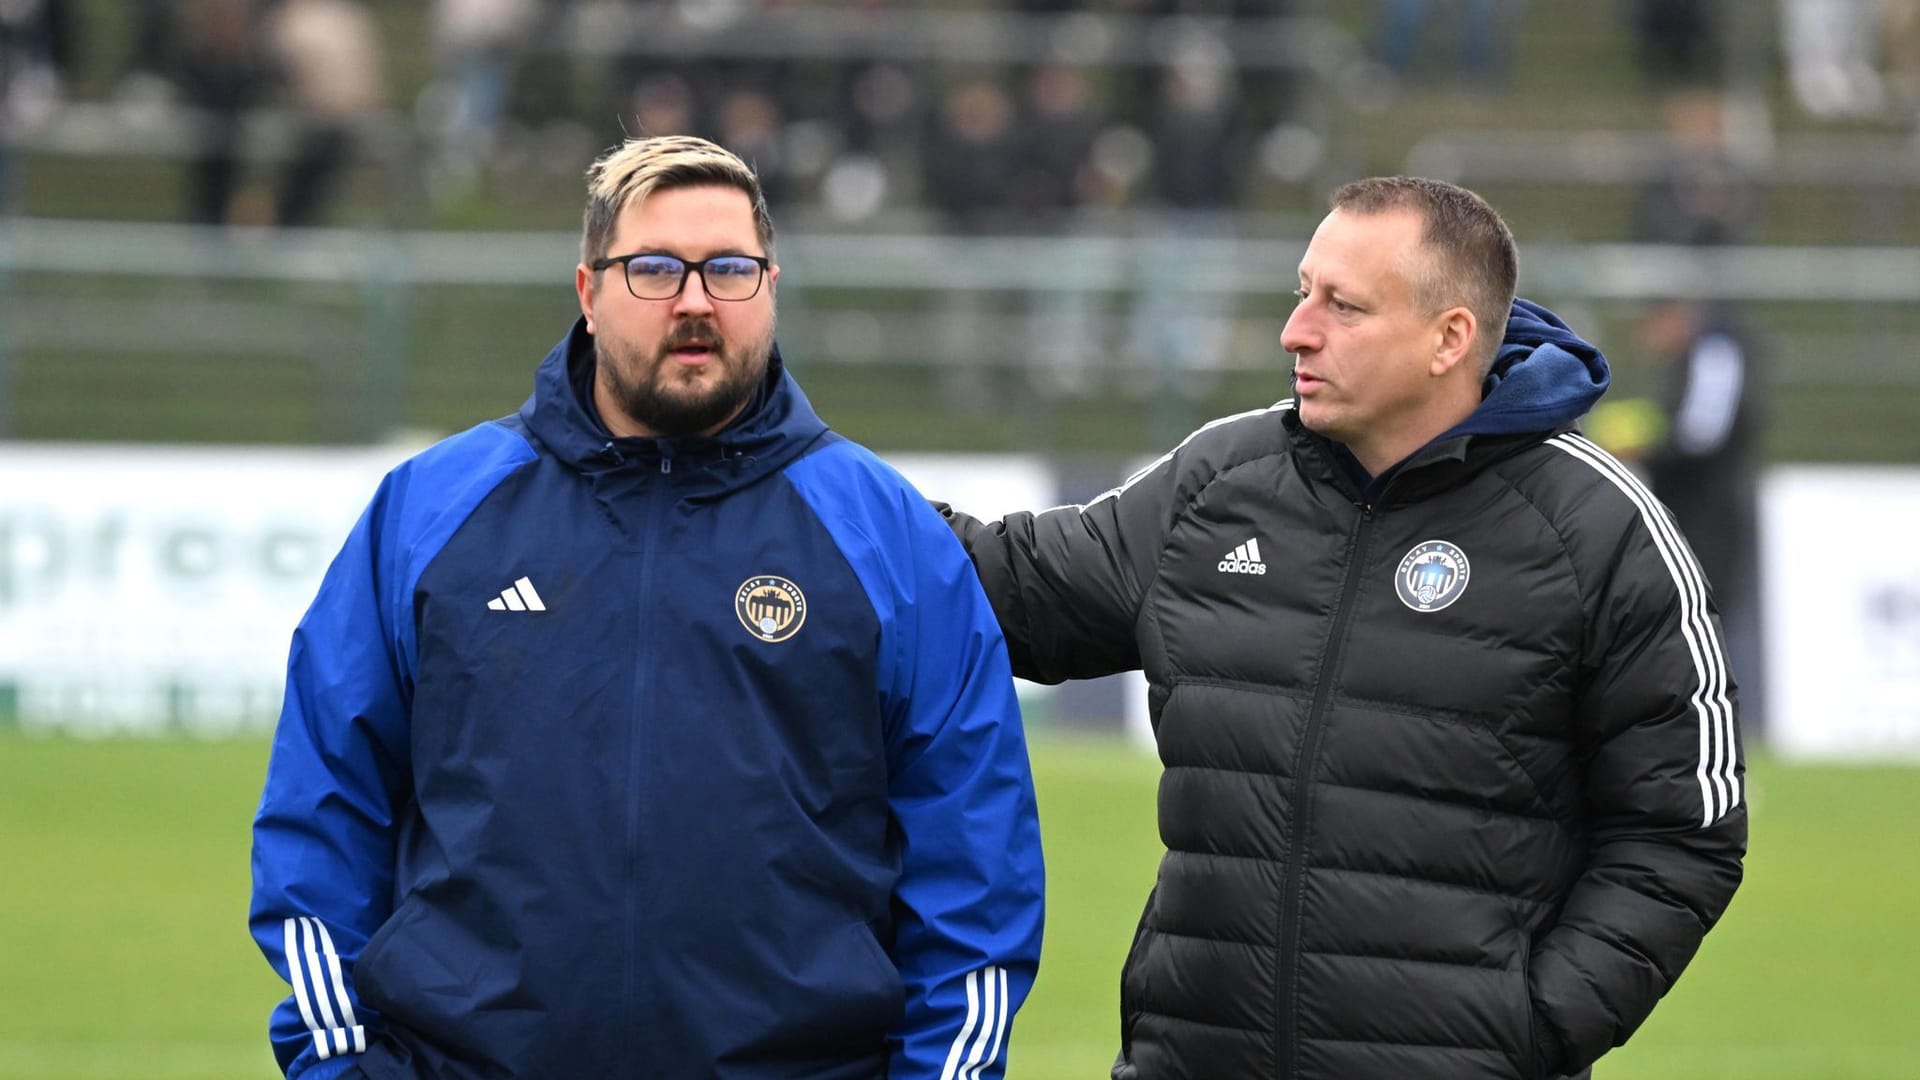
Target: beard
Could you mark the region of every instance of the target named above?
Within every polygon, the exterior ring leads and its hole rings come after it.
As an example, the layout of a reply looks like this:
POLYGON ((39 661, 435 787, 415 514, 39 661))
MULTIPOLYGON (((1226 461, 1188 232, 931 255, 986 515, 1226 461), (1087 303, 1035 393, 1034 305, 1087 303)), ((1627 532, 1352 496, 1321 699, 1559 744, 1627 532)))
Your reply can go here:
POLYGON ((596 375, 628 418, 659 437, 679 437, 707 433, 725 423, 747 403, 766 374, 772 349, 773 326, 758 340, 736 346, 724 340, 711 320, 701 319, 681 323, 646 356, 641 347, 595 335, 596 375), (702 370, 688 369, 677 363, 672 354, 676 348, 697 343, 705 343, 714 354, 702 370))

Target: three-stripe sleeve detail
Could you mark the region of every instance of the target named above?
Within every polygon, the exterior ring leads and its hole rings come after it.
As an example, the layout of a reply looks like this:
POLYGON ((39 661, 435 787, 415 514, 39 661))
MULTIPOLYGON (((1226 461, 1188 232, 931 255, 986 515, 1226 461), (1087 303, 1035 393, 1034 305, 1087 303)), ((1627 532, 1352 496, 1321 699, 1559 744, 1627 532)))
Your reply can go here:
POLYGON ((978 1080, 983 1071, 997 1062, 1001 1053, 1010 1012, 1008 1005, 1008 979, 1006 970, 995 965, 970 972, 964 977, 968 1009, 966 1019, 951 1045, 940 1080, 978 1080))
POLYGON ((359 1023, 346 988, 343 968, 329 931, 317 918, 300 917, 283 920, 284 952, 298 1010, 311 1033, 318 1056, 322 1061, 340 1053, 361 1053, 366 1051, 365 1027, 359 1023))
POLYGON ((1681 627, 1698 681, 1690 697, 1697 719, 1699 756, 1696 772, 1703 803, 1702 827, 1709 826, 1742 802, 1741 780, 1736 771, 1734 711, 1730 696, 1727 662, 1710 614, 1705 580, 1699 565, 1671 519, 1643 483, 1618 461, 1582 435, 1562 434, 1546 441, 1589 465, 1623 492, 1639 511, 1676 586, 1681 602, 1681 627))

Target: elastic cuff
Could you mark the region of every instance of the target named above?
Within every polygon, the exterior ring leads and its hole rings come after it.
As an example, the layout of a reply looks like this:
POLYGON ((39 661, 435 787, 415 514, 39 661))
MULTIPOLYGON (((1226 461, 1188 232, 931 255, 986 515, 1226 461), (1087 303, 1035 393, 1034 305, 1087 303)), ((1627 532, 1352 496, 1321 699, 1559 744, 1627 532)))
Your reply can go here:
MULTIPOLYGON (((362 1055, 358 1054, 343 1054, 326 1060, 318 1061, 298 1073, 298 1080, 337 1080, 352 1070, 356 1070, 362 1055)), ((352 1072, 353 1077, 359 1076, 359 1072, 352 1072)))

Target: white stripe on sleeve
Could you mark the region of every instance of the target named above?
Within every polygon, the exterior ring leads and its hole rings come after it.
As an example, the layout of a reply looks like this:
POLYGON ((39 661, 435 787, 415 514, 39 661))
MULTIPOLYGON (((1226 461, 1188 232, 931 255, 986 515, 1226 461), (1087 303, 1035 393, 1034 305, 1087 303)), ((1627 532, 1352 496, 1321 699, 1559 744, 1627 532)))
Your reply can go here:
POLYGON ((1295 403, 1290 397, 1266 408, 1250 410, 1212 420, 1190 434, 1172 449, 1133 474, 1120 485, 1101 494, 1079 508, 1083 510, 1107 499, 1118 496, 1172 458, 1183 447, 1204 432, 1224 424, 1266 413, 1291 409, 1295 403))
POLYGON ((296 926, 296 919, 289 917, 283 921, 284 943, 284 954, 296 1002, 303 1020, 313 1035, 318 1056, 324 1060, 331 1056, 331 1050, 324 1036, 325 1028, 316 1020, 309 995, 302 952, 298 944, 299 932, 296 926))
POLYGON ((950 1048, 941 1076, 941 1080, 957 1080, 960 1057, 974 1030, 979 1018, 979 971, 967 973, 965 980, 968 1009, 966 1020, 950 1048))
POLYGON ((365 1052, 367 1045, 366 1027, 359 1024, 345 986, 343 967, 329 932, 321 920, 310 917, 290 917, 283 920, 283 938, 289 978, 300 1015, 312 1035, 317 1056, 324 1061, 337 1054, 365 1052), (333 1003, 338 1002, 338 1019, 333 1003))
POLYGON ((1742 802, 1741 782, 1735 771, 1734 711, 1728 692, 1728 666, 1709 612, 1705 582, 1696 560, 1667 513, 1636 476, 1598 446, 1580 435, 1566 434, 1547 441, 1595 469, 1626 495, 1639 511, 1674 582, 1681 601, 1681 630, 1693 661, 1697 684, 1690 696, 1699 725, 1697 778, 1703 800, 1702 827, 1710 825, 1742 802))
POLYGON ((320 1018, 324 1022, 326 1029, 334 1035, 334 1051, 343 1052, 346 1047, 344 1033, 339 1030, 340 1026, 329 994, 326 989, 326 971, 319 954, 317 920, 308 917, 302 919, 303 929, 303 954, 308 968, 309 982, 318 1005, 320 1018))
POLYGON ((960 1071, 960 1080, 977 1080, 980 1068, 985 1064, 983 1057, 992 1032, 997 1025, 998 993, 999 984, 996 978, 997 967, 988 967, 977 973, 983 976, 983 1001, 982 1022, 969 1053, 966 1064, 960 1071))
POLYGON ((341 963, 330 934, 322 921, 315 919, 315 925, 319 932, 328 966, 335 997, 339 1004, 343 1026, 354 1031, 359 1031, 359 1024, 345 985, 341 963))
POLYGON ((984 1058, 972 1071, 973 1080, 978 1080, 984 1070, 993 1066, 999 1058, 1009 1017, 1007 975, 1005 968, 994 967, 988 969, 990 981, 997 976, 997 999, 999 1003, 992 1044, 984 1058))

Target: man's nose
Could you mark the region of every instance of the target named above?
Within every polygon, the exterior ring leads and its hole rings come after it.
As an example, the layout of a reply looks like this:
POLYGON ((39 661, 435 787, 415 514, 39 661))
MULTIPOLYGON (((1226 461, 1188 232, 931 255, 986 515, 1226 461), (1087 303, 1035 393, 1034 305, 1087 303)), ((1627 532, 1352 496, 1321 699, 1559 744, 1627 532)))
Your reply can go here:
POLYGON ((1290 353, 1298 354, 1305 349, 1311 349, 1317 341, 1317 333, 1313 330, 1311 317, 1306 313, 1305 304, 1295 307, 1284 326, 1281 335, 1280 342, 1284 350, 1290 353))
POLYGON ((702 313, 712 311, 714 304, 706 289, 703 271, 690 269, 679 294, 675 299, 674 312, 702 313))

